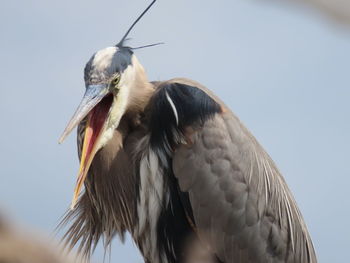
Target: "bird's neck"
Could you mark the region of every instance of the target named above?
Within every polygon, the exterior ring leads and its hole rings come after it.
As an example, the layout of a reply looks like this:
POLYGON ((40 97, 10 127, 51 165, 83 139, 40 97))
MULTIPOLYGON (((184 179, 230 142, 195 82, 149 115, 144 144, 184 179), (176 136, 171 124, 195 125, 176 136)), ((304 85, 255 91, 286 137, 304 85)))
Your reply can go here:
POLYGON ((147 81, 149 80, 146 79, 140 79, 135 81, 135 85, 134 89, 137 90, 131 94, 133 95, 129 98, 129 103, 128 108, 125 114, 129 120, 133 122, 137 121, 137 123, 139 123, 138 121, 140 117, 144 111, 150 100, 155 90, 153 84, 147 81))
POLYGON ((133 73, 134 78, 129 95, 129 99, 127 113, 137 113, 143 112, 145 108, 148 103, 150 98, 154 92, 154 85, 149 82, 148 78, 143 66, 139 62, 135 55, 132 59, 134 74, 133 73))

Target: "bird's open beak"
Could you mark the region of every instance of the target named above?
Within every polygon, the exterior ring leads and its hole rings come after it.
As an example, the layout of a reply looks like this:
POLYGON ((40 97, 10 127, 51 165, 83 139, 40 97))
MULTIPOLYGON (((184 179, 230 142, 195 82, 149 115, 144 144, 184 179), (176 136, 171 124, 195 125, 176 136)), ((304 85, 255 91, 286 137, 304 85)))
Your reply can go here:
POLYGON ((59 141, 61 143, 70 132, 87 116, 87 121, 81 155, 80 166, 77 181, 71 206, 72 210, 75 205, 93 159, 98 149, 98 143, 105 127, 109 112, 113 102, 113 96, 108 89, 108 85, 103 84, 101 85, 92 85, 88 86, 83 98, 74 115, 68 124, 59 141))

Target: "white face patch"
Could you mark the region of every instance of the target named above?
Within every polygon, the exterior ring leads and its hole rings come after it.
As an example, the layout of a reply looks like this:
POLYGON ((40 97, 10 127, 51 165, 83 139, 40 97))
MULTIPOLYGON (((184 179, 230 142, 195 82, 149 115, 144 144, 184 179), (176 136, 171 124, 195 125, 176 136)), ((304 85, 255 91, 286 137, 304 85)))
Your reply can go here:
POLYGON ((106 48, 105 48, 96 52, 94 56, 94 58, 92 62, 92 66, 97 69, 96 70, 101 72, 104 71, 111 66, 113 62, 113 58, 118 50, 118 48, 116 47, 108 47, 106 48))

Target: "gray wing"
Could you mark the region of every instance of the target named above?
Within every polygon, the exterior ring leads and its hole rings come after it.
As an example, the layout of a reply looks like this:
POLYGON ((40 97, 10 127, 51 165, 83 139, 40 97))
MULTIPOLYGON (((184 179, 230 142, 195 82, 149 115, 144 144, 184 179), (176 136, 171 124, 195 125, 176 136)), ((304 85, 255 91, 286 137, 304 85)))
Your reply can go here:
POLYGON ((233 262, 237 263, 250 262, 317 262, 315 252, 305 224, 294 199, 284 180, 270 158, 255 139, 231 112, 227 111, 206 121, 200 130, 192 134, 190 140, 193 144, 182 145, 177 148, 173 157, 173 170, 182 191, 188 192, 196 228, 199 236, 218 257, 224 263, 233 262))

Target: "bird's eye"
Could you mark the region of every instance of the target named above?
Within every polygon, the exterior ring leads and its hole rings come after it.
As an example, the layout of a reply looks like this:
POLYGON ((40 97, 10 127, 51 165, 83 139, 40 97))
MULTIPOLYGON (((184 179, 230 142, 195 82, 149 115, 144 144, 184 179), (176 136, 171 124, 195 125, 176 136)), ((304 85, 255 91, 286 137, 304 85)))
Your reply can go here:
POLYGON ((111 82, 111 83, 115 89, 116 88, 117 88, 118 85, 120 80, 120 75, 119 74, 115 76, 111 82))

